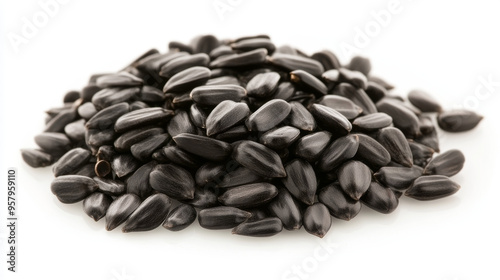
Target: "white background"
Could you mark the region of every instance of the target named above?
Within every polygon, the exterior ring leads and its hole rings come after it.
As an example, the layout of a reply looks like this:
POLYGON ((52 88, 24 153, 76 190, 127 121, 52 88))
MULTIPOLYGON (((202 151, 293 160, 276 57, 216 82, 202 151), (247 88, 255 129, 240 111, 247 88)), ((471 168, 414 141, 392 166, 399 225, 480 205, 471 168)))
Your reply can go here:
POLYGON ((44 11, 37 1, 1 1, 0 115, 1 154, 0 180, 1 188, 1 279, 178 279, 186 277, 197 279, 432 279, 440 280, 500 279, 499 264, 500 238, 498 200, 500 196, 498 155, 500 92, 500 22, 498 1, 399 1, 397 12, 377 31, 373 14, 387 9, 391 0, 369 1, 253 1, 247 0, 167 1, 70 1, 60 5, 46 23, 19 45, 12 44, 9 38, 22 35, 23 26, 44 11), (402 198, 398 209, 390 215, 383 215, 366 208, 351 222, 334 220, 330 231, 323 241, 304 232, 284 232, 272 238, 250 238, 231 235, 229 231, 207 231, 195 224, 180 232, 170 232, 160 227, 152 232, 123 234, 119 231, 105 232, 103 221, 95 223, 81 211, 81 203, 66 206, 58 202, 50 192, 51 169, 32 169, 22 162, 19 148, 34 147, 33 136, 43 130, 44 110, 60 105, 65 91, 82 88, 92 73, 116 71, 153 46, 165 52, 167 43, 172 40, 187 42, 196 35, 212 33, 223 39, 262 33, 269 34, 277 45, 289 44, 309 53, 326 48, 333 49, 345 64, 352 54, 341 50, 341 45, 351 45, 358 48, 357 53, 371 57, 374 73, 394 83, 403 96, 411 88, 422 88, 433 94, 447 108, 468 106, 486 117, 477 128, 467 133, 441 135, 442 150, 457 148, 463 150, 467 160, 463 171, 453 178, 463 187, 456 195, 439 201, 420 202, 402 198), (18 273, 6 272, 5 253, 5 218, 6 174, 8 166, 18 168, 19 192, 18 273), (371 26, 372 34, 362 42, 358 31, 371 26), (482 85, 481 79, 499 81, 489 91, 482 85), (213 3, 231 8, 217 12, 213 3), (294 268, 302 273, 294 275, 294 268))

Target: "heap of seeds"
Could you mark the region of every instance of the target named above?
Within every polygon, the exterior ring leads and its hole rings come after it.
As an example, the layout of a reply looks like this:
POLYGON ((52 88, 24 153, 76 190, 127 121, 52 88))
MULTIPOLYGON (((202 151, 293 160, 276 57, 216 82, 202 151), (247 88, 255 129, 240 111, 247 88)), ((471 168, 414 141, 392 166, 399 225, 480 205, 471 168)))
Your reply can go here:
POLYGON ((64 106, 48 110, 45 131, 34 138, 39 149, 22 149, 23 160, 32 167, 52 166, 55 177, 50 189, 62 203, 76 203, 83 200, 83 210, 96 221, 105 217, 107 231, 122 225, 123 232, 152 230, 160 225, 173 232, 184 229, 196 220, 206 229, 231 229, 234 234, 253 236, 271 236, 285 230, 304 229, 322 238, 330 228, 333 217, 349 221, 359 213, 363 205, 385 214, 394 211, 402 194, 418 200, 432 200, 452 195, 461 187, 449 178, 462 170, 465 159, 460 151, 452 150, 439 154, 438 134, 432 118, 436 115, 439 128, 452 133, 473 129, 483 117, 466 110, 444 111, 437 101, 424 91, 414 90, 408 94, 409 103, 390 92, 394 86, 370 74, 371 66, 369 59, 354 56, 348 65, 342 65, 332 52, 324 50, 310 56, 290 46, 276 47, 266 34, 224 41, 209 35, 195 38, 190 44, 170 42, 167 54, 151 49, 117 73, 93 75, 83 90, 68 92, 64 97, 64 106))

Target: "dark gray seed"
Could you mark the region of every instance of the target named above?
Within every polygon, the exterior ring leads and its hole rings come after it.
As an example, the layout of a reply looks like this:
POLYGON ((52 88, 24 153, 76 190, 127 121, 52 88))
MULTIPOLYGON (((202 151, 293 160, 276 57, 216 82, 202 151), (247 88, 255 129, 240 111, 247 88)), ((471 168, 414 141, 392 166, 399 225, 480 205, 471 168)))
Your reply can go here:
POLYGON ((372 81, 378 84, 383 87, 387 90, 391 90, 394 89, 394 86, 383 79, 379 77, 371 75, 369 75, 368 78, 369 81, 372 81))
POLYGON ((196 132, 196 128, 191 122, 188 114, 186 111, 178 110, 175 115, 169 122, 167 126, 167 130, 169 135, 172 137, 174 137, 182 133, 186 133, 195 134, 196 132))
POLYGON ((190 54, 186 52, 171 52, 163 54, 155 54, 147 57, 138 62, 136 68, 141 72, 145 73, 152 78, 152 81, 148 81, 150 85, 161 86, 155 83, 164 82, 165 79, 159 76, 158 74, 162 66, 172 60, 182 56, 187 56, 190 54))
POLYGON ((119 180, 108 179, 104 178, 94 177, 94 180, 98 185, 99 190, 103 193, 112 196, 119 196, 125 193, 126 189, 125 183, 119 180))
POLYGON ((341 66, 340 62, 335 54, 328 50, 323 50, 318 52, 317 52, 312 55, 311 58, 321 63, 325 71, 327 71, 333 69, 339 69, 341 66))
POLYGON ((224 131, 243 121, 250 114, 250 110, 247 104, 243 103, 237 103, 233 101, 229 100, 225 100, 220 103, 216 106, 208 116, 206 120, 207 136, 210 136, 224 131))
POLYGON ((89 129, 97 129, 102 130, 106 129, 113 128, 116 121, 122 116, 129 112, 130 108, 129 103, 120 103, 106 108, 98 112, 91 118, 86 122, 86 127, 89 129))
POLYGON ((352 85, 358 89, 363 89, 363 90, 367 88, 368 81, 366 77, 366 75, 361 72, 344 68, 340 68, 339 71, 339 81, 348 83, 352 85))
POLYGON ((83 210, 89 217, 93 218, 96 222, 105 216, 108 209, 113 200, 111 197, 103 193, 95 192, 83 200, 83 210))
POLYGON ((414 180, 422 175, 423 171, 422 167, 414 166, 410 168, 404 167, 390 167, 386 166, 379 169, 374 175, 375 178, 385 186, 396 190, 403 191, 410 187, 414 180))
POLYGON ((155 87, 149 86, 145 85, 147 86, 143 86, 139 95, 139 99, 144 102, 149 103, 159 103, 163 101, 165 97, 163 92, 159 89, 155 87))
POLYGON ((128 217, 138 208, 141 203, 141 199, 137 196, 133 194, 124 194, 113 201, 109 207, 107 211, 105 219, 106 219, 106 230, 110 231, 114 229, 127 220, 128 217))
POLYGON ((264 219, 269 218, 270 216, 267 210, 268 209, 260 208, 253 208, 251 209, 246 209, 253 215, 245 222, 253 222, 264 219))
POLYGON ((251 38, 249 39, 241 40, 230 45, 231 48, 237 51, 244 52, 246 52, 261 48, 265 48, 270 54, 274 52, 276 48, 274 44, 267 38, 251 38))
POLYGON ((175 199, 190 199, 194 198, 195 184, 194 180, 191 174, 186 170, 182 168, 172 164, 159 164, 154 167, 149 176, 149 182, 152 188, 157 191, 166 194, 171 197, 175 199))
POLYGON ((116 154, 116 151, 113 146, 109 145, 106 145, 99 147, 98 151, 96 155, 97 159, 100 160, 112 161, 112 160, 116 154))
POLYGON ((219 57, 235 54, 235 51, 229 46, 225 45, 221 45, 211 51, 209 55, 209 57, 213 60, 214 60, 219 57))
POLYGON ((258 34, 260 35, 243 36, 233 40, 228 41, 231 43, 236 43, 244 40, 253 39, 259 39, 257 38, 265 39, 269 39, 271 38, 267 35, 263 34, 258 34))
POLYGON ((79 202, 88 196, 95 191, 98 187, 97 183, 92 179, 88 177, 77 175, 64 175, 56 178, 52 181, 51 186, 51 191, 58 199, 60 201, 67 204, 79 202))
POLYGON ((330 142, 332 136, 330 132, 324 131, 314 133, 310 134, 303 137, 298 140, 295 149, 295 155, 308 161, 312 163, 316 162, 322 155, 322 153, 330 142))
POLYGON ((245 125, 239 125, 231 128, 223 132, 216 135, 215 138, 222 141, 228 142, 232 142, 234 141, 247 139, 249 132, 245 125))
POLYGON ((413 161, 414 165, 419 165, 417 166, 423 167, 427 165, 435 151, 431 148, 422 144, 412 141, 414 140, 410 140, 408 141, 413 157, 413 161))
POLYGON ((285 166, 287 177, 283 178, 282 181, 284 185, 291 194, 298 200, 308 205, 312 205, 314 202, 314 196, 316 192, 317 186, 317 181, 315 173, 313 167, 308 162, 301 159, 294 159, 285 166))
POLYGON ((102 88, 119 87, 131 87, 140 86, 143 84, 143 80, 129 73, 125 72, 119 72, 121 73, 103 75, 98 78, 97 77, 96 84, 97 86, 102 88))
POLYGON ((57 154, 63 154, 68 151, 71 147, 71 142, 69 138, 65 134, 56 132, 44 132, 34 137, 35 142, 43 151, 48 153, 52 155, 57 154))
POLYGON ((173 111, 155 107, 153 108, 146 108, 138 110, 133 111, 125 114, 118 118, 115 123, 114 128, 116 132, 121 133, 126 131, 132 129, 145 126, 145 125, 154 124, 167 121, 169 119, 174 115, 173 111))
POLYGON ((329 89, 331 89, 340 82, 340 73, 338 69, 331 69, 324 72, 321 77, 325 82, 329 89))
POLYGON ((195 176, 195 181, 197 186, 205 186, 207 183, 211 182, 226 172, 226 164, 222 164, 210 162, 203 165, 196 171, 195 176))
POLYGON ((368 76, 371 70, 371 63, 369 59, 365 57, 357 56, 353 56, 348 66, 349 69, 354 71, 358 71, 362 73, 366 76, 368 76))
MULTIPOLYGON (((150 56, 159 54, 159 51, 156 49, 149 49, 149 50, 142 54, 129 64, 125 69, 128 69, 132 67, 136 67, 140 61, 150 56)), ((95 78, 95 82, 97 79, 98 78, 95 78)), ((91 80, 93 78, 92 76, 91 80)))
POLYGON ((193 101, 189 93, 184 93, 186 94, 171 94, 173 95, 172 104, 172 108, 176 109, 179 108, 185 109, 192 105, 193 103, 193 101))
POLYGON ((322 64, 317 61, 313 59, 308 58, 299 56, 280 53, 275 53, 270 57, 268 58, 271 63, 276 66, 283 68, 288 71, 303 70, 317 77, 321 76, 324 71, 322 64))
POLYGON ((95 154, 96 153, 100 146, 106 145, 113 144, 113 140, 116 138, 116 134, 113 128, 112 128, 104 130, 90 129, 89 128, 86 132, 85 139, 86 137, 86 143, 91 149, 93 154, 95 154))
POLYGON ((209 86, 200 86, 192 90, 190 94, 192 100, 198 104, 202 106, 216 106, 223 101, 228 100, 232 101, 237 102, 241 101, 246 95, 246 91, 243 87, 236 85, 211 85, 209 86))
POLYGON ((240 84, 240 83, 236 77, 232 76, 220 76, 222 77, 213 78, 208 80, 205 84, 206 85, 235 85, 239 86, 240 84))
POLYGON ((267 183, 255 183, 253 184, 243 185, 231 188, 224 192, 218 199, 223 205, 236 207, 243 208, 249 208, 267 203, 275 197, 278 193, 277 189, 274 185, 267 183))
POLYGON ((194 125, 198 127, 199 128, 206 128, 206 125, 207 113, 200 108, 199 107, 197 104, 192 104, 190 108, 189 115, 190 119, 194 125))
POLYGON ((430 134, 435 128, 431 118, 428 116, 424 116, 420 115, 422 116, 418 116, 419 122, 419 128, 422 135, 430 134))
POLYGON ((352 123, 353 127, 361 131, 365 131, 369 132, 371 131, 375 131, 382 128, 390 126, 392 123, 392 117, 384 113, 373 113, 375 114, 371 114, 364 116, 356 118, 352 123))
POLYGON ((256 75, 248 82, 246 88, 248 97, 262 98, 266 98, 271 96, 276 91, 280 79, 280 75, 275 72, 269 72, 265 73, 261 73, 256 75))
POLYGON ((288 116, 291 110, 290 104, 283 100, 279 99, 274 99, 267 102, 252 114, 248 118, 246 122, 247 128, 251 131, 266 131, 277 126, 280 123, 288 116))
POLYGON ((433 130, 433 131, 426 135, 423 135, 415 139, 415 142, 422 144, 431 148, 436 152, 440 152, 439 137, 437 133, 437 130, 433 130))
POLYGON ((171 206, 171 201, 169 197, 162 193, 158 193, 150 196, 140 204, 138 208, 128 217, 122 229, 122 232, 146 231, 154 229, 160 225, 165 219, 168 213, 171 206))
POLYGON ((130 104, 130 111, 133 111, 146 108, 150 108, 148 107, 150 106, 145 103, 141 101, 135 101, 131 103, 130 104))
POLYGON ((436 156, 432 158, 425 168, 424 175, 441 175, 449 177, 456 175, 464 166, 465 158, 462 152, 456 149, 452 149, 436 156))
POLYGON ((346 83, 340 83, 334 88, 332 93, 346 98, 350 100, 355 104, 359 106, 364 114, 372 114, 377 112, 377 108, 373 102, 363 89, 357 89, 350 84, 346 83))
POLYGON ((94 170, 95 166, 95 163, 90 163, 83 166, 83 167, 76 171, 74 175, 79 175, 87 177, 91 177, 91 178, 96 176, 96 174, 94 170))
POLYGON ((249 222, 245 222, 240 224, 232 230, 233 235, 234 234, 255 237, 267 237, 275 235, 281 232, 283 228, 283 224, 279 218, 271 217, 269 218, 265 218, 261 220, 249 222))
POLYGON ((79 91, 70 91, 65 94, 63 99, 63 103, 72 103, 77 100, 80 99, 81 96, 79 91))
POLYGON ((438 113, 442 111, 442 108, 440 104, 430 95, 426 92, 421 90, 411 90, 408 95, 408 99, 412 105, 413 105, 423 112, 438 112, 438 113))
POLYGON ((204 189, 195 189, 194 198, 189 200, 183 200, 183 203, 186 203, 194 207, 198 208, 203 209, 216 206, 219 205, 217 195, 213 192, 206 188, 202 188, 204 189))
POLYGON ((67 136, 72 140, 75 142, 84 142, 85 140, 85 119, 81 119, 70 123, 64 127, 64 131, 67 136))
POLYGON ((71 108, 72 109, 67 109, 62 111, 52 118, 47 124, 44 130, 44 132, 60 132, 64 131, 64 127, 69 124, 73 122, 76 118, 77 117, 77 113, 75 109, 71 108))
POLYGON ((182 56, 174 59, 170 61, 166 64, 162 66, 159 75, 164 77, 169 78, 180 72, 192 67, 197 66, 201 66, 205 67, 208 66, 210 59, 208 55, 204 53, 199 53, 192 55, 186 56, 182 56))
POLYGON ((81 148, 74 148, 63 155, 54 165, 52 169, 55 177, 72 174, 79 169, 89 161, 91 154, 88 150, 81 148))
POLYGON ((94 84, 90 84, 82 88, 82 92, 81 93, 83 102, 90 102, 94 95, 102 89, 94 84))
POLYGON ((190 153, 184 151, 176 146, 170 146, 163 148, 163 153, 168 161, 189 169, 196 169, 200 167, 205 161, 200 158, 190 153))
POLYGON ((270 148, 277 150, 284 149, 290 145, 296 140, 297 140, 300 135, 300 131, 296 128, 288 126, 285 126, 280 128, 269 131, 265 133, 260 137, 259 142, 270 148))
POLYGON ((324 149, 322 154, 318 162, 318 166, 320 170, 324 172, 328 172, 333 170, 345 161, 354 157, 358 150, 359 144, 359 136, 351 134, 347 136, 339 138, 334 141, 324 149))
POLYGON ((385 113, 392 117, 394 126, 398 128, 409 138, 413 138, 418 137, 420 133, 419 126, 419 121, 417 116, 411 111, 407 108, 403 106, 395 100, 391 100, 387 98, 384 98, 377 103, 377 109, 381 112, 385 113))
POLYGON ((93 171, 95 175, 96 175, 99 177, 104 177, 108 175, 111 171, 111 164, 106 160, 99 160, 95 163, 93 171))
POLYGON ((399 129, 392 127, 387 127, 380 130, 378 134, 377 139, 382 146, 384 146, 391 156, 391 160, 404 166, 408 167, 412 167, 413 163, 413 156, 407 140, 404 135, 399 129))
POLYGON ((129 148, 131 152, 134 157, 142 161, 146 161, 151 158, 154 151, 162 146, 170 139, 169 135, 165 133, 166 134, 160 134, 149 137, 141 141, 134 144, 129 148))
POLYGON ((289 100, 295 93, 295 89, 294 85, 289 82, 281 82, 276 89, 276 90, 273 96, 273 99, 278 99, 289 100))
POLYGON ((451 111, 446 111, 439 114, 437 118, 439 127, 444 130, 450 132, 462 132, 470 130, 477 126, 484 116, 479 115, 474 112, 466 110, 453 110, 451 111))
POLYGON ((140 87, 133 87, 129 88, 106 88, 101 90, 95 94, 92 98, 92 102, 96 108, 101 109, 123 102, 127 102, 133 98, 138 96, 140 91, 140 87))
POLYGON ((210 68, 217 68, 226 67, 230 68, 237 67, 244 67, 257 65, 266 63, 266 58, 268 53, 266 49, 262 48, 251 51, 238 54, 227 55, 221 56, 214 60, 210 64, 210 68))
POLYGON ((366 93, 375 104, 377 102, 386 96, 388 94, 386 89, 382 86, 377 83, 372 81, 368 81, 368 83, 367 87, 365 91, 366 93))
POLYGON ((350 100, 344 97, 335 95, 328 95, 323 97, 319 100, 319 104, 323 105, 336 110, 343 115, 348 119, 353 119, 360 115, 363 111, 363 109, 350 100))
POLYGON ((243 141, 234 148, 232 157, 240 164, 250 169, 259 175, 265 177, 273 178, 280 177, 285 177, 286 173, 280 158, 276 152, 261 144, 251 141, 243 141))
POLYGON ((169 51, 177 51, 182 52, 193 53, 194 50, 193 49, 190 45, 187 45, 183 43, 175 41, 171 41, 170 43, 169 41, 168 47, 169 51))
POLYGON ((238 186, 246 184, 256 183, 262 180, 262 177, 257 174, 250 169, 245 167, 238 167, 238 168, 225 174, 221 182, 217 183, 217 187, 222 188, 226 188, 238 186))
POLYGON ((296 230, 302 228, 302 216, 299 208, 297 203, 293 198, 289 192, 284 188, 279 188, 278 194, 274 200, 270 202, 268 207, 270 212, 272 214, 280 219, 284 227, 288 230, 296 230))
POLYGON ((331 226, 331 217, 329 212, 326 206, 321 203, 316 203, 308 207, 307 208, 304 213, 303 222, 304 227, 307 232, 316 236, 323 238, 329 230, 331 226))
POLYGON ((195 66, 184 70, 176 74, 169 79, 163 88, 163 92, 178 92, 189 91, 196 87, 201 85, 205 83, 210 77, 210 69, 203 67, 199 66, 195 66))
POLYGON ((193 41, 192 39, 191 45, 193 49, 193 53, 203 53, 208 54, 214 49, 220 45, 219 40, 215 37, 212 35, 205 35, 194 38, 193 41))
POLYGON ((338 173, 338 179, 341 187, 344 192, 350 196, 353 200, 359 200, 360 198, 366 191, 369 188, 372 176, 370 168, 363 163, 358 161, 351 160, 345 163, 339 168, 338 173))
POLYGON ((250 218, 252 214, 250 212, 244 211, 234 207, 222 206, 204 209, 199 212, 198 219, 200 226, 204 228, 211 229, 229 229, 234 227, 244 222, 250 218))
POLYGON ((375 182, 371 182, 370 186, 363 196, 361 197, 361 201, 367 206, 383 214, 388 214, 393 212, 397 207, 399 203, 398 199, 392 190, 381 185, 377 182, 373 181, 375 182))
POLYGON ((314 131, 316 128, 316 121, 312 115, 301 103, 293 101, 289 103, 291 107, 291 110, 288 116, 288 120, 291 125, 302 130, 307 131, 314 131))
POLYGON ((87 102, 78 107, 77 113, 78 111, 79 116, 86 120, 88 120, 94 116, 97 112, 97 109, 96 109, 94 104, 90 102, 87 102))
POLYGON ((447 177, 442 175, 432 175, 428 176, 423 176, 416 179, 413 184, 405 193, 406 196, 419 200, 423 200, 424 201, 437 199, 449 196, 455 193, 460 189, 460 185, 455 182, 451 180, 447 177))
POLYGON ((327 93, 327 88, 324 83, 314 76, 307 72, 303 70, 296 70, 291 72, 290 73, 290 80, 306 91, 311 92, 322 95, 326 95, 327 93))
POLYGON ((335 135, 339 136, 343 136, 348 134, 351 130, 352 126, 348 119, 334 109, 332 109, 323 105, 317 104, 313 104, 310 109, 311 112, 315 119, 322 128, 331 132, 335 135))
POLYGON ((126 132, 119 136, 114 142, 114 146, 117 152, 122 152, 130 150, 131 146, 142 141, 142 140, 151 138, 152 137, 164 133, 164 129, 157 127, 144 127, 142 128, 134 129, 126 132))
POLYGON ((380 167, 385 166, 391 161, 391 156, 387 150, 379 143, 374 139, 366 135, 362 134, 356 134, 359 139, 359 146, 357 150, 356 157, 367 165, 374 170, 378 170, 380 167))
POLYGON ((132 172, 136 171, 140 164, 131 154, 120 154, 115 156, 111 164, 112 169, 116 174, 120 178, 132 173, 132 172))
POLYGON ((21 154, 24 161, 30 166, 34 168, 50 166, 54 161, 54 158, 49 154, 40 150, 34 149, 21 149, 21 154))
POLYGON ((138 168, 131 176, 127 178, 126 183, 126 189, 127 193, 135 194, 142 199, 144 199, 150 195, 153 191, 153 190, 149 182, 149 177, 151 172, 156 165, 156 162, 152 161, 145 164, 138 168))
POLYGON ((178 147, 188 152, 206 159, 212 161, 221 161, 227 158, 231 154, 232 148, 228 143, 218 140, 204 136, 196 135, 192 134, 182 133, 172 138, 176 143, 178 147))
POLYGON ((237 72, 232 69, 224 68, 218 68, 216 69, 211 69, 211 78, 214 78, 226 76, 233 76, 233 77, 237 75, 237 72))
POLYGON ((186 228, 193 223, 196 219, 197 214, 195 208, 189 205, 185 204, 180 204, 169 212, 166 219, 163 224, 163 227, 169 230, 174 231, 178 231, 182 230, 186 228))
POLYGON ((318 198, 319 202, 323 203, 328 209, 330 214, 336 218, 348 221, 355 217, 359 213, 361 209, 361 204, 358 200, 353 200, 350 196, 343 192, 339 184, 331 184, 321 189, 318 193, 318 198))

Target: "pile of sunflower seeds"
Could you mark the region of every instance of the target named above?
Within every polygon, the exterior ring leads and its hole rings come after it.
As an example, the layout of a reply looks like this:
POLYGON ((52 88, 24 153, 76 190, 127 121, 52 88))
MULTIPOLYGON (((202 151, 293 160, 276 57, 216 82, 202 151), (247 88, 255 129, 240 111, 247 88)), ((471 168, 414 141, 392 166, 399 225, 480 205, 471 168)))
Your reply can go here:
POLYGON ((349 221, 359 213, 363 205, 385 214, 394 211, 402 194, 418 200, 432 200, 452 195, 461 187, 449 178, 462 170, 465 158, 459 150, 451 150, 439 154, 438 134, 432 118, 437 117, 437 123, 443 131, 460 132, 474 128, 483 118, 473 112, 464 110, 444 111, 435 99, 422 90, 410 91, 407 100, 391 93, 392 85, 370 73, 371 65, 367 58, 356 56, 346 65, 342 65, 334 54, 327 50, 308 55, 290 46, 276 47, 267 35, 261 35, 224 41, 207 34, 196 38, 189 44, 170 42, 167 54, 151 49, 118 72, 94 75, 82 90, 68 92, 64 97, 64 105, 47 111, 46 130, 34 138, 39 149, 22 149, 22 158, 32 167, 52 166, 55 177, 50 189, 62 203, 76 203, 83 200, 83 210, 96 221, 105 217, 107 231, 122 225, 122 232, 151 230, 161 225, 169 230, 176 231, 186 228, 198 218, 199 224, 206 229, 231 229, 234 234, 253 236, 271 236, 283 231, 303 228, 310 233, 322 238, 331 227, 332 217, 349 221))

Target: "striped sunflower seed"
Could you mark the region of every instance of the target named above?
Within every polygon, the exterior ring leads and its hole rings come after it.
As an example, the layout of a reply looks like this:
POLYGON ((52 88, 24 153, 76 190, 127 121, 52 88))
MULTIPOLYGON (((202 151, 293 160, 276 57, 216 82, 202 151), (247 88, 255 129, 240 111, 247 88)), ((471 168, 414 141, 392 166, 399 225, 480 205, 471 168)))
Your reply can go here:
POLYGON ((154 124, 164 122, 168 120, 172 117, 174 113, 173 111, 155 107, 151 108, 146 108, 133 111, 125 114, 118 118, 114 124, 114 128, 117 133, 121 133, 132 129, 142 127, 146 125, 154 124))
POLYGON ((80 168, 84 165, 89 162, 91 155, 90 151, 82 148, 74 148, 63 155, 55 164, 52 169, 55 177, 59 176, 64 175, 74 174, 75 171, 80 168))
POLYGON ((21 149, 21 152, 23 160, 30 166, 36 168, 41 167, 45 167, 50 165, 53 163, 54 159, 50 154, 36 149, 21 149))
POLYGON ((399 191, 403 191, 410 187, 414 180, 421 176, 423 172, 422 167, 414 166, 410 168, 406 167, 391 167, 387 166, 379 169, 374 175, 377 181, 383 184, 383 185, 399 191))
POLYGON ((384 214, 388 214, 394 211, 397 207, 399 203, 398 199, 392 190, 383 186, 378 183, 374 181, 370 185, 368 189, 365 193, 361 198, 361 202, 374 210, 384 214))
POLYGON ((197 214, 195 208, 189 205, 185 204, 180 204, 169 212, 164 222, 163 223, 163 227, 169 230, 174 231, 178 231, 182 230, 186 228, 193 223, 196 219, 197 214))
POLYGON ((234 207, 222 206, 204 209, 199 212, 198 216, 198 220, 201 227, 209 229, 229 229, 233 228, 249 219, 252 215, 251 213, 234 207))
POLYGON ((295 152, 294 150, 295 155, 308 161, 312 163, 316 162, 321 157, 323 152, 330 142, 332 137, 331 133, 326 131, 322 131, 314 133, 304 136, 298 140, 295 147, 295 152))
POLYGON ((348 134, 351 130, 352 126, 348 119, 341 114, 337 111, 328 107, 321 105, 317 104, 313 104, 310 110, 315 119, 321 127, 331 132, 335 135, 339 136, 343 136, 348 134))
POLYGON ((362 163, 362 162, 351 160, 341 165, 338 171, 338 179, 341 187, 344 192, 350 196, 353 200, 359 200, 369 187, 370 185, 372 175, 369 167, 362 163))
POLYGON ((275 178, 284 177, 286 176, 285 168, 283 166, 280 158, 276 152, 261 144, 251 141, 243 141, 237 145, 234 150, 232 156, 237 162, 263 177, 275 178))
POLYGON ((274 198, 278 193, 277 189, 274 185, 267 183, 252 183, 254 184, 243 185, 231 188, 224 192, 218 199, 223 205, 248 209, 249 208, 264 204, 268 202, 274 198))
POLYGON ((442 175, 431 175, 429 176, 423 176, 416 179, 413 184, 405 193, 406 196, 419 200, 431 200, 438 199, 449 196, 455 193, 460 189, 460 185, 455 182, 451 180, 447 177, 442 175))
POLYGON ((232 232, 234 234, 255 237, 267 237, 275 235, 281 232, 283 228, 283 225, 280 219, 275 217, 271 217, 269 218, 265 218, 261 220, 249 222, 245 222, 240 224, 233 229, 232 232))
POLYGON ((348 119, 354 119, 360 115, 364 111, 361 107, 357 105, 349 99, 345 97, 334 95, 326 95, 319 100, 319 104, 323 105, 336 110, 343 115, 348 119))
POLYGON ((446 131, 451 132, 462 132, 470 130, 477 126, 484 117, 479 115, 474 112, 466 110, 454 110, 452 111, 447 111, 443 112, 438 115, 438 124, 440 128, 446 131))
POLYGON ((225 159, 230 155, 232 150, 231 146, 225 142, 204 136, 195 135, 193 134, 182 133, 172 138, 178 147, 193 154, 201 157, 211 161, 221 161, 225 159))
POLYGON ((243 103, 237 103, 233 101, 229 100, 225 100, 218 104, 211 112, 206 119, 207 136, 211 136, 227 130, 237 124, 241 122, 250 115, 250 110, 247 104, 243 103))
POLYGON ((328 208, 329 212, 333 217, 344 220, 348 221, 355 217, 359 213, 361 209, 361 203, 357 200, 353 199, 343 191, 338 183, 333 183, 322 188, 318 193, 318 200, 328 208))
POLYGON ((380 144, 386 148, 390 155, 392 160, 397 163, 407 167, 412 167, 413 163, 413 156, 407 140, 404 135, 399 129, 392 127, 387 127, 380 130, 377 137, 380 144))
POLYGON ((351 134, 337 139, 328 145, 324 150, 319 159, 318 164, 319 169, 324 172, 332 171, 333 170, 345 161, 354 157, 357 153, 360 143, 359 138, 360 136, 355 134, 351 134))
POLYGON ((108 208, 105 218, 106 220, 106 230, 109 231, 113 230, 127 220, 128 217, 138 208, 141 203, 141 201, 139 197, 133 194, 125 194, 120 196, 114 200, 108 208))
POLYGON ((83 210, 89 217, 93 218, 96 222, 105 216, 108 209, 113 200, 111 197, 103 193, 95 192, 83 200, 83 210))
POLYGON ((284 149, 290 145, 296 140, 297 140, 300 135, 300 131, 296 128, 289 126, 283 126, 283 127, 268 131, 260 137, 259 142, 268 147, 277 150, 284 149))
POLYGON ((328 90, 325 84, 317 78, 309 73, 303 70, 297 70, 290 72, 290 80, 301 88, 305 91, 312 92, 316 94, 322 95, 326 95, 328 90))
POLYGON ((430 160, 430 161, 427 165, 424 170, 424 175, 441 175, 449 177, 456 175, 463 167, 465 162, 465 158, 462 152, 456 149, 452 149, 436 156, 430 160))
POLYGON ((279 188, 278 194, 274 200, 270 202, 268 207, 270 212, 275 216, 280 219, 284 227, 288 230, 299 230, 302 226, 302 215, 299 208, 298 204, 293 198, 287 189, 283 188, 279 188))
POLYGON ((91 178, 83 176, 77 175, 63 175, 55 178, 51 184, 51 191, 62 203, 69 204, 78 202, 84 199, 96 190, 97 190, 98 186, 96 182, 91 178))
POLYGON ((313 167, 306 161, 299 159, 294 159, 285 166, 287 176, 282 179, 283 184, 294 197, 298 200, 308 205, 312 205, 314 202, 314 197, 316 192, 317 186, 317 179, 313 167))
POLYGON ((412 105, 413 105, 423 112, 438 112, 438 113, 442 111, 442 108, 440 104, 430 95, 426 92, 421 90, 411 90, 408 95, 408 99, 412 105))
POLYGON ((329 212, 326 206, 321 203, 315 203, 314 205, 308 206, 304 213, 303 222, 304 227, 307 232, 316 236, 323 238, 329 230, 331 226, 331 217, 329 212))
POLYGON ((192 100, 197 104, 203 106, 216 106, 223 101, 230 100, 235 102, 239 102, 245 97, 247 93, 246 89, 240 86, 236 85, 206 85, 204 86, 200 86, 193 89, 190 94, 192 100))
POLYGON ((247 128, 251 131, 261 131, 263 132, 275 127, 284 120, 289 114, 291 110, 291 106, 286 101, 279 99, 274 99, 267 102, 263 105, 257 110, 249 116, 246 122, 247 128))
POLYGON ((255 76, 248 82, 246 88, 248 97, 262 98, 266 98, 271 96, 276 91, 280 79, 280 75, 275 72, 268 72, 266 73, 262 73, 255 76))
POLYGON ((154 167, 149 175, 149 182, 152 188, 157 191, 165 194, 175 199, 191 199, 194 197, 195 187, 195 183, 193 178, 191 174, 186 170, 182 168, 172 164, 159 164, 154 167))
POLYGON ((158 193, 150 196, 140 204, 137 208, 127 219, 121 231, 127 233, 127 232, 146 231, 154 229, 160 225, 165 219, 170 209, 171 205, 171 201, 169 197, 162 193, 158 193))
POLYGON ((301 103, 297 102, 289 102, 291 108, 290 112, 288 116, 288 122, 293 126, 299 129, 306 131, 314 131, 316 128, 316 121, 312 115, 301 103))

